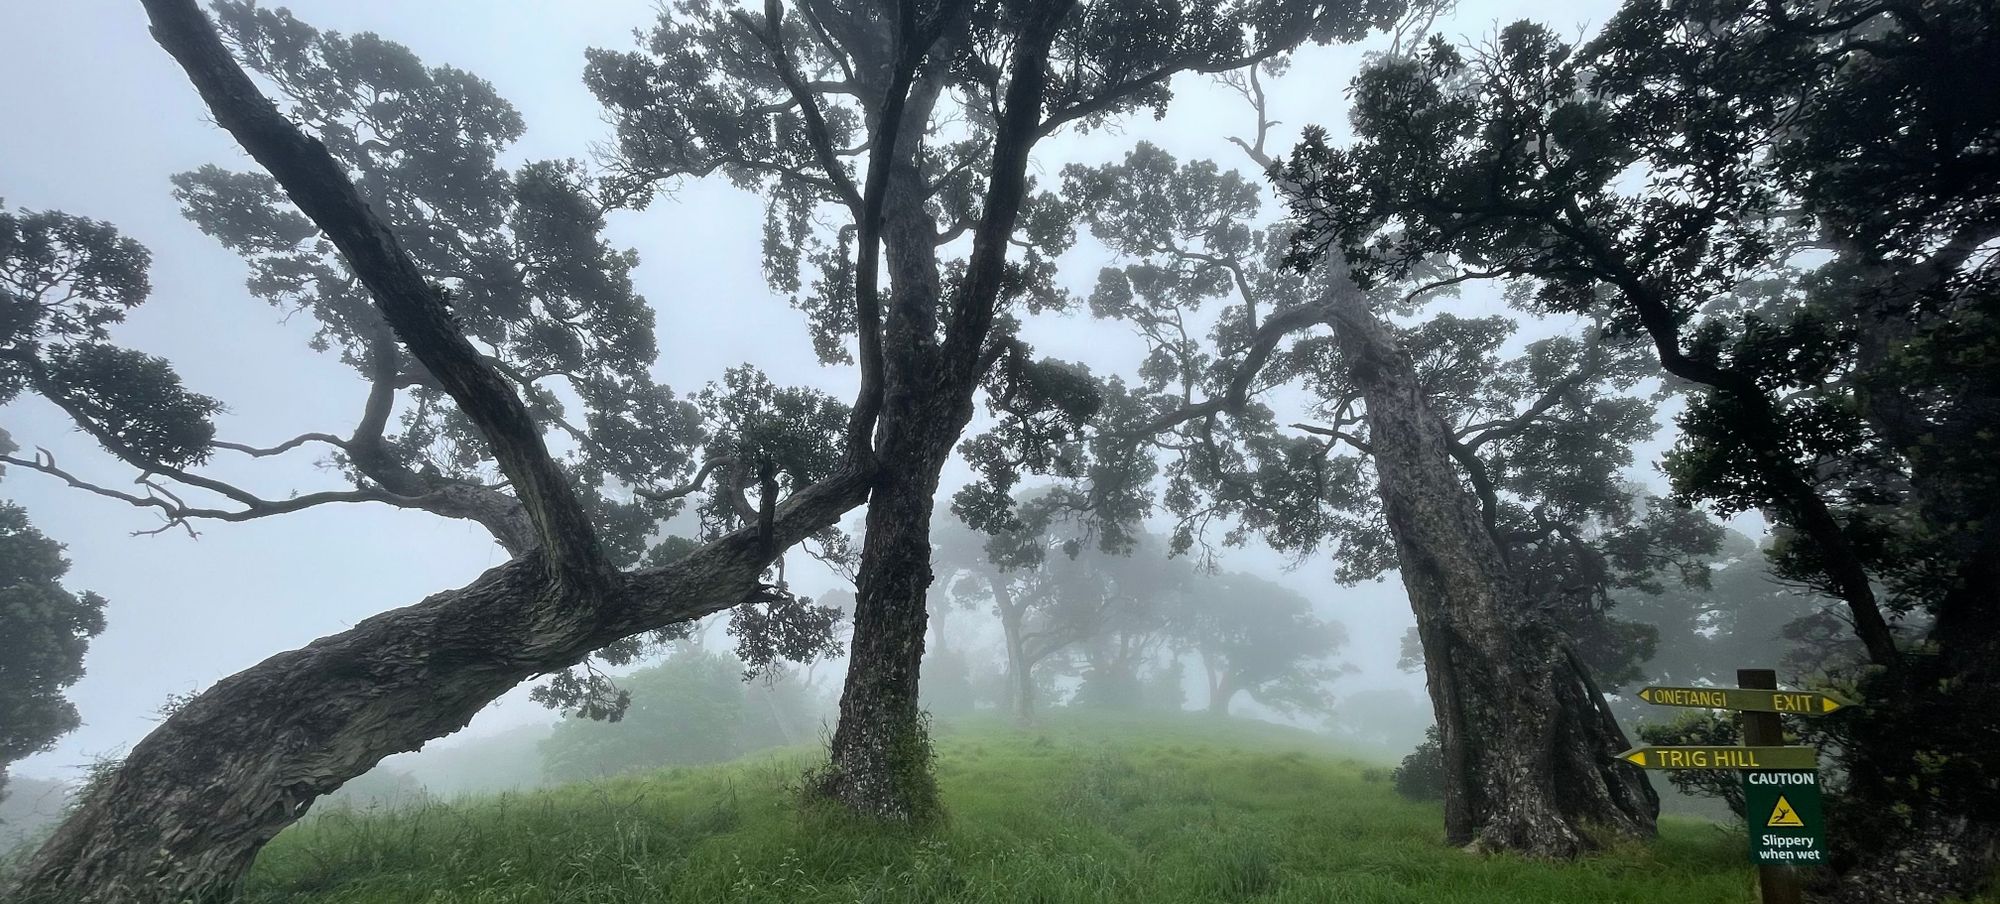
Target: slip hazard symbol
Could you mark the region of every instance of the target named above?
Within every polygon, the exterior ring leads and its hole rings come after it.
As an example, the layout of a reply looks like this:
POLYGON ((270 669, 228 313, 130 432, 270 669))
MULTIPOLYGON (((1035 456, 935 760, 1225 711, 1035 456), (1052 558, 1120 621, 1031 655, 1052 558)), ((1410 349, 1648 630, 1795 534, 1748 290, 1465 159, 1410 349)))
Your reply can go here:
POLYGON ((1781 794, 1767 822, 1767 827, 1803 827, 1804 823, 1786 798, 1781 794))

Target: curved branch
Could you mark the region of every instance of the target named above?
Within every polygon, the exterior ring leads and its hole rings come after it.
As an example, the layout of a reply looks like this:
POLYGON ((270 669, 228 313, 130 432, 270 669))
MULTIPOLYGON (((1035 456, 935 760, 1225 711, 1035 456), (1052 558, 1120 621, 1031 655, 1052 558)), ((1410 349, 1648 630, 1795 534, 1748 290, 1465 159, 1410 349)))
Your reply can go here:
POLYGON ((688 481, 674 487, 662 490, 655 490, 647 488, 635 488, 635 494, 652 501, 665 502, 685 497, 700 490, 711 473, 722 467, 735 465, 735 458, 725 456, 707 460, 688 481))
POLYGON ((323 433, 306 433, 272 447, 260 448, 231 442, 215 441, 211 443, 212 447, 238 452, 254 457, 267 457, 279 455, 311 442, 320 442, 345 450, 346 442, 338 437, 323 433))

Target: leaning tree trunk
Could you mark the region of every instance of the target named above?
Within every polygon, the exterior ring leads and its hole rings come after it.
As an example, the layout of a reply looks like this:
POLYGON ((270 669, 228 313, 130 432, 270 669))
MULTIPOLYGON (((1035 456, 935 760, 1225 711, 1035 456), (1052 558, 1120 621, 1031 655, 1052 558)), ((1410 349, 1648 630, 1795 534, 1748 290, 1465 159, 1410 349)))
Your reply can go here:
POLYGON ((1354 293, 1343 291, 1333 303, 1333 325, 1365 400, 1379 489, 1424 651, 1428 683, 1443 741, 1447 840, 1455 844, 1553 857, 1570 857, 1594 848, 1590 827, 1603 826, 1627 835, 1651 836, 1659 803, 1640 771, 1612 757, 1627 741, 1557 626, 1522 594, 1447 451, 1445 426, 1429 408, 1415 371, 1393 336, 1354 293))
POLYGON ((568 667, 611 641, 732 607, 754 595, 773 553, 832 523, 864 497, 866 480, 845 475, 802 492, 777 513, 775 542, 750 528, 720 540, 665 568, 612 577, 605 599, 583 599, 553 583, 539 553, 493 568, 467 587, 434 595, 419 604, 373 616, 348 630, 271 658, 217 683, 180 709, 141 741, 110 775, 87 791, 80 804, 0 895, 8 904, 175 904, 224 900, 231 895, 258 850, 313 803, 391 754, 412 750, 463 727, 483 706, 528 678, 568 667))

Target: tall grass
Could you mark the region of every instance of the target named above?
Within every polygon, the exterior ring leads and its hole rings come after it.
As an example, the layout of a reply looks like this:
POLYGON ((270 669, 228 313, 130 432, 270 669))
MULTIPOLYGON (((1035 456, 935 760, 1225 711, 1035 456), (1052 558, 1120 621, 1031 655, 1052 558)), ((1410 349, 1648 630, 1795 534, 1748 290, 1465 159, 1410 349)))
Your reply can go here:
POLYGON ((287 831, 261 857, 249 882, 248 901, 317 904, 444 902, 1008 902, 1376 902, 1738 904, 1755 900, 1742 837, 1706 824, 1668 822, 1658 840, 1567 865, 1468 855, 1441 844, 1438 808, 1407 803, 1393 794, 1384 769, 1341 756, 1307 734, 1216 720, 1110 722, 1062 718, 1035 732, 973 723, 939 741, 938 774, 949 818, 923 834, 873 827, 803 803, 790 788, 812 757, 796 751, 718 767, 673 770, 534 793, 436 803, 401 811, 323 813, 287 831))

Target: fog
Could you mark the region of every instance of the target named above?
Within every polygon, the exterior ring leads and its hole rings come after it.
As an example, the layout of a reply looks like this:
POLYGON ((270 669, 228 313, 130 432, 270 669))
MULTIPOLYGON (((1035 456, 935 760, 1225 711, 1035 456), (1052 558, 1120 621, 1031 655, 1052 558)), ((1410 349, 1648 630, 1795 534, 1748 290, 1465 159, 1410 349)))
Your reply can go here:
MULTIPOLYGON (((181 217, 166 177, 208 163, 247 163, 149 36, 137 6, 103 0, 58 4, 9 4, 0 20, 0 116, 0 195, 14 208, 55 208, 114 223, 153 249, 153 299, 116 330, 118 341, 173 360, 190 386, 226 401, 218 436, 257 445, 347 420, 366 389, 334 361, 304 350, 312 327, 245 295, 243 263, 181 217)), ((70 584, 108 597, 107 630, 90 646, 87 677, 70 691, 84 724, 50 751, 16 763, 15 775, 67 779, 94 758, 115 757, 150 729, 167 695, 193 692, 264 657, 467 580, 506 557, 476 526, 377 506, 330 507, 245 523, 202 525, 198 540, 179 532, 133 537, 159 525, 151 513, 68 489, 41 475, 10 472, 3 487, 46 534, 68 545, 70 584)), ((673 199, 642 213, 615 213, 609 240, 639 251, 638 289, 653 305, 663 340, 656 378, 692 390, 737 363, 754 362, 781 383, 813 385, 844 398, 853 384, 852 370, 815 363, 801 321, 759 275, 759 202, 715 178, 682 184, 673 199)), ((427 63, 457 65, 489 80, 520 109, 528 127, 510 160, 588 156, 608 134, 597 105, 578 80, 582 47, 629 47, 632 29, 652 19, 649 3, 302 2, 288 6, 318 28, 378 33, 413 48, 427 63)), ((1414 622, 1394 580, 1342 588, 1319 562, 1293 563, 1254 544, 1222 552, 1227 568, 1263 575, 1305 594, 1320 615, 1344 623, 1352 638, 1341 658, 1356 671, 1340 680, 1341 695, 1403 691, 1422 697, 1422 679, 1395 667, 1402 636, 1414 622)), ((1240 160, 1223 138, 1249 122, 1240 100, 1206 79, 1181 77, 1168 116, 1046 142, 1035 156, 1035 170, 1051 174, 1068 162, 1108 162, 1142 139, 1184 156, 1240 160)), ((1342 89, 1360 48, 1314 48, 1272 90, 1280 148, 1308 121, 1341 127, 1342 89)), ((122 469, 48 403, 26 397, 4 409, 4 426, 23 447, 46 446, 70 470, 112 482, 122 469)), ((1032 322, 1028 335, 1041 352, 1114 371, 1143 353, 1130 331, 1077 314, 1032 322)), ((276 497, 335 485, 303 456, 277 460, 217 459, 212 475, 276 497)), ((1543 3, 1467 2, 1438 32, 1474 36, 1519 16, 1551 12, 1543 3)), ((452 744, 554 719, 517 691, 482 714, 452 744)), ((1064 283, 1085 293, 1105 253, 1086 238, 1061 260, 1064 283)), ((804 593, 843 590, 840 577, 801 566, 791 578, 804 593)), ((1586 27, 1608 15, 1611 3, 1563 4, 1560 16, 1586 27)), ((969 477, 959 464, 945 474, 947 490, 969 477)), ((1632 479, 1656 480, 1645 466, 1632 479)))

